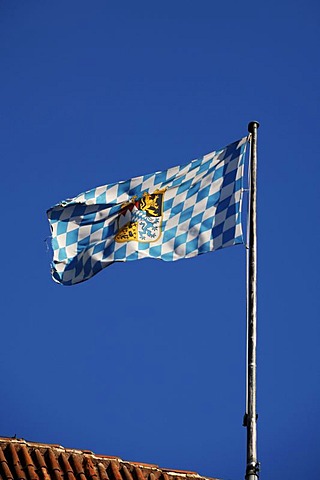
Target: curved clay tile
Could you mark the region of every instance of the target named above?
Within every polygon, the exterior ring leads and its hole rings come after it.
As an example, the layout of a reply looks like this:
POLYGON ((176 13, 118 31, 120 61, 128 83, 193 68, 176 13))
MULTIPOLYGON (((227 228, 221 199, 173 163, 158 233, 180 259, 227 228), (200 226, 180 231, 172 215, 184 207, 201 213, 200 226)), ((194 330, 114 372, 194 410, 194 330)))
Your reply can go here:
POLYGON ((111 469, 113 480, 123 480, 119 470, 119 466, 117 461, 112 460, 111 459, 109 468, 111 469))
POLYGON ((62 452, 59 457, 59 460, 62 467, 62 469, 64 480, 75 480, 75 477, 71 466, 68 460, 66 455, 62 452))
POLYGON ((2 448, 0 448, 0 461, 1 469, 3 476, 5 479, 6 480, 13 480, 13 474, 12 474, 2 448))
POLYGON ((50 475, 49 477, 47 466, 43 457, 43 456, 39 450, 40 449, 35 449, 34 451, 34 455, 36 459, 36 463, 37 467, 36 471, 37 471, 39 477, 43 480, 50 480, 50 475))
POLYGON ((19 452, 24 462, 24 470, 26 470, 28 475, 29 480, 39 480, 39 478, 35 470, 35 466, 30 456, 26 446, 22 445, 20 450, 19 452))
POLYGON ((122 475, 124 478, 124 480, 133 480, 133 478, 127 467, 124 464, 122 467, 122 475))
POLYGON ((140 467, 136 466, 134 471, 136 479, 139 480, 145 480, 145 478, 142 472, 140 467))
POLYGON ((18 454, 15 447, 11 442, 8 447, 10 452, 13 466, 13 469, 15 473, 15 479, 18 480, 27 480, 24 472, 22 468, 18 454))
POLYGON ((94 466, 90 457, 89 456, 85 456, 84 459, 84 464, 86 475, 87 478, 89 479, 96 480, 98 477, 96 470, 94 466))
POLYGON ((62 479, 61 470, 59 464, 54 454, 51 449, 47 449, 46 454, 46 455, 48 459, 47 465, 48 463, 48 472, 53 474, 54 480, 64 480, 62 479))
POLYGON ((85 480, 86 478, 86 476, 84 470, 82 461, 83 459, 82 455, 76 454, 72 454, 70 458, 70 462, 72 462, 74 469, 75 476, 76 476, 78 480, 85 480))
POLYGON ((100 480, 109 480, 109 478, 105 467, 103 463, 99 462, 101 463, 98 463, 98 468, 99 476, 100 480))

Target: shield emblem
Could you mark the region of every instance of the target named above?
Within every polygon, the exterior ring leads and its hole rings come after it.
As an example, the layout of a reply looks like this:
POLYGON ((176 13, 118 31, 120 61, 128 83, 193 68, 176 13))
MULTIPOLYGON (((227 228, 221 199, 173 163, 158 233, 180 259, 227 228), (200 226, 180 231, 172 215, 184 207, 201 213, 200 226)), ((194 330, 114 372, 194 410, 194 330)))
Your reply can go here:
POLYGON ((123 209, 118 218, 118 230, 115 237, 115 241, 120 243, 132 241, 136 241, 148 243, 154 242, 159 239, 161 232, 163 209, 163 198, 165 190, 160 190, 152 193, 145 192, 140 199, 133 198, 130 202, 123 205, 123 209))

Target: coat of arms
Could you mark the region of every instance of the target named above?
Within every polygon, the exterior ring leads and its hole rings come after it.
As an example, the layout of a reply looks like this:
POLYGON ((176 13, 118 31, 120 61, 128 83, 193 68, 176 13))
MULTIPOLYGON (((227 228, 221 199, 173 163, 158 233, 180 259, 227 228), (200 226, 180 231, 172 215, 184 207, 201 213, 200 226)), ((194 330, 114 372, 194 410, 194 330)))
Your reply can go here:
POLYGON ((146 192, 145 192, 141 198, 133 197, 130 202, 125 203, 122 207, 122 211, 118 218, 118 231, 115 237, 115 241, 121 243, 130 241, 149 242, 154 242, 161 236, 161 229, 163 209, 163 197, 165 190, 157 190, 151 194, 146 192))

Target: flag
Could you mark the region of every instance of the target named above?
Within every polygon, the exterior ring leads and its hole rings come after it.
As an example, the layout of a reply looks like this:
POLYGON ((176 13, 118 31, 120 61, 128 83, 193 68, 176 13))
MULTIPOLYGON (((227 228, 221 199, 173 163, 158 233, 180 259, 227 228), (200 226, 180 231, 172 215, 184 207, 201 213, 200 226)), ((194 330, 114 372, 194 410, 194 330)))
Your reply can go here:
POLYGON ((113 263, 140 259, 148 257, 170 261, 187 258, 243 242, 241 223, 241 209, 244 162, 244 155, 248 140, 248 136, 220 150, 212 152, 186 164, 150 174, 98 187, 55 205, 46 212, 51 227, 53 256, 52 269, 52 278, 63 285, 72 285, 86 280, 113 263))

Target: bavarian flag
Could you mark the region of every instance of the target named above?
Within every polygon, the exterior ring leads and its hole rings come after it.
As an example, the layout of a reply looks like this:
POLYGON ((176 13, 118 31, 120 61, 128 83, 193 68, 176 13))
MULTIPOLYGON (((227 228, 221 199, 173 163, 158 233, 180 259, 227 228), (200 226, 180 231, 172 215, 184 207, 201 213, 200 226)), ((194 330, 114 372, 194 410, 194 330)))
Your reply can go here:
POLYGON ((241 208, 243 189, 244 156, 249 137, 245 137, 221 150, 215 151, 181 166, 172 167, 166 170, 98 187, 56 205, 47 211, 52 235, 53 260, 52 265, 52 276, 55 281, 64 285, 73 285, 88 279, 112 263, 142 259, 147 257, 171 261, 193 257, 197 255, 237 244, 243 243, 241 223, 241 208))

